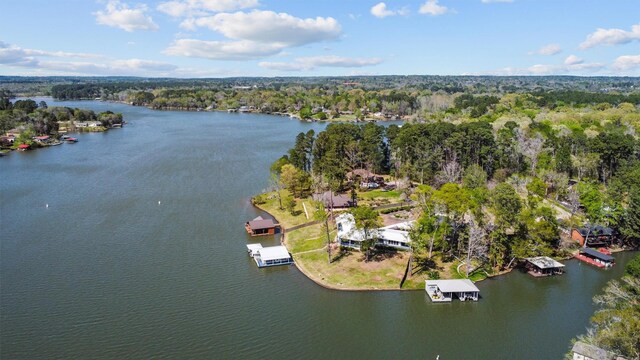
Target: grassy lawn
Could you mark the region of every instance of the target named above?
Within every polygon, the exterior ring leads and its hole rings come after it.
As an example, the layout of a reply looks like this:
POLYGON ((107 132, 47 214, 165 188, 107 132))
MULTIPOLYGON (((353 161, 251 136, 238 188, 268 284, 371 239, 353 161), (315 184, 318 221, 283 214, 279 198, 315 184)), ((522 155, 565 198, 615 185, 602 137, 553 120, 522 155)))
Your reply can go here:
MULTIPOLYGON (((261 204, 256 204, 257 207, 273 215, 285 229, 294 226, 302 224, 313 220, 313 208, 308 199, 301 200, 296 198, 296 206, 293 216, 287 209, 280 209, 279 201, 275 192, 259 195, 264 198, 265 202, 261 204), (309 220, 305 215, 303 204, 303 201, 306 205, 306 208, 309 216, 309 220)), ((283 199, 290 194, 287 190, 282 190, 281 195, 283 199)))
MULTIPOLYGON (((312 250, 324 249, 326 245, 326 234, 320 224, 315 225, 306 227, 286 233, 285 240, 285 244, 291 253, 295 254, 312 250)), ((333 240, 336 234, 334 230, 330 234, 330 238, 333 240)))
POLYGON ((363 205, 376 206, 394 203, 398 203, 402 201, 401 196, 402 192, 394 190, 392 191, 374 190, 368 191, 358 192, 358 196, 359 204, 363 205))
MULTIPOLYGON (((460 272, 457 271, 457 268, 460 264, 460 262, 455 262, 450 265, 449 269, 452 279, 466 279, 466 269, 464 265, 460 267, 460 272)), ((485 279, 488 277, 483 267, 476 269, 470 273, 468 278, 474 282, 480 281, 485 279)))

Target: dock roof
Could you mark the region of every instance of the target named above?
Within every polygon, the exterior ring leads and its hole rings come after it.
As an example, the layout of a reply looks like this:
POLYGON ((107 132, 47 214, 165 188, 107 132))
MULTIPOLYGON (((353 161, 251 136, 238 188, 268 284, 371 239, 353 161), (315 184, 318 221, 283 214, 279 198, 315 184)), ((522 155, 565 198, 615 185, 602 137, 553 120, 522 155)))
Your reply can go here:
POLYGON ((262 245, 259 243, 255 243, 251 244, 248 244, 246 245, 248 250, 252 252, 252 253, 256 253, 257 251, 258 250, 263 249, 262 245))
POLYGON ((271 219, 264 219, 260 216, 258 216, 258 217, 248 222, 249 226, 253 230, 267 229, 275 227, 277 224, 271 219))
POLYGON ((564 267, 565 265, 549 257, 543 256, 538 256, 540 257, 526 258, 526 260, 541 269, 545 269, 554 268, 564 267))
POLYGON ((425 280, 426 286, 434 285, 438 287, 443 293, 471 292, 479 292, 479 289, 475 286, 471 280, 467 279, 455 279, 451 280, 425 280))
POLYGON ((281 259, 288 259, 291 257, 288 251, 285 246, 274 246, 272 247, 265 247, 258 250, 259 256, 260 254, 260 258, 264 263, 264 261, 281 259))
POLYGON ((604 261, 610 262, 616 260, 612 256, 605 254, 591 248, 582 248, 581 250, 580 248, 580 253, 586 254, 604 261))

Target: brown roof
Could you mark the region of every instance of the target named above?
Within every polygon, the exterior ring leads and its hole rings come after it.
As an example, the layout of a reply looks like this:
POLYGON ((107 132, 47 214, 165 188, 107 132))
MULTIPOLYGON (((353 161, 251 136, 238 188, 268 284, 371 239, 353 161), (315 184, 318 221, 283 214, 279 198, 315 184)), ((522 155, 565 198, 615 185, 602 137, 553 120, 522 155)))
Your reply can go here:
POLYGON ((267 229, 276 227, 278 225, 271 219, 263 219, 260 215, 256 218, 248 222, 249 227, 253 230, 267 229))
POLYGON ((325 206, 337 208, 350 207, 354 206, 352 199, 348 196, 344 194, 333 194, 329 191, 322 194, 315 194, 313 198, 317 201, 322 201, 325 206))

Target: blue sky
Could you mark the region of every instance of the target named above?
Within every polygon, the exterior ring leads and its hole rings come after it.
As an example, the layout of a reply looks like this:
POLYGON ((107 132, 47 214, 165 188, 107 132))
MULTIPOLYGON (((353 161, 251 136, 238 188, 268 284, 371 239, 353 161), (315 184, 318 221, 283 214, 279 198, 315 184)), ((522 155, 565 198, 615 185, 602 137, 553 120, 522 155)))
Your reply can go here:
POLYGON ((170 0, 157 1, 107 0, 24 0, 4 2, 0 16, 0 75, 115 75, 189 77, 362 75, 395 74, 457 75, 468 74, 515 75, 640 75, 640 0, 451 0, 389 1, 333 0, 313 1, 291 0, 170 0))

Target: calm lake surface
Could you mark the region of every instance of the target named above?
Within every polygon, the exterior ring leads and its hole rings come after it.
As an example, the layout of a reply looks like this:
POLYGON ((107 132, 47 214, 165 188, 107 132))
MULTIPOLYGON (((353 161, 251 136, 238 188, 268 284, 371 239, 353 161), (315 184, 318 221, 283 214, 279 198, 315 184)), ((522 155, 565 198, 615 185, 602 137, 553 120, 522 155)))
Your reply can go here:
MULTIPOLYGON (((566 276, 538 280, 517 272, 479 283, 482 299, 477 303, 432 304, 423 292, 337 292, 318 287, 293 267, 258 269, 246 254, 245 221, 258 215, 248 200, 267 186, 268 166, 292 145, 297 132, 323 129, 325 125, 266 115, 157 111, 117 104, 90 101, 57 103, 47 98, 48 104, 122 112, 130 125, 104 133, 78 135, 79 142, 22 153, 14 152, 0 159, 0 357, 4 359, 97 358, 211 358, 397 359, 404 358, 439 359, 562 359, 572 337, 583 332, 594 309, 591 299, 609 279, 621 277, 623 266, 634 254, 616 254, 618 266, 606 272, 572 260, 567 262, 566 276)), ((273 243, 277 240, 260 238, 262 242, 273 243)))

